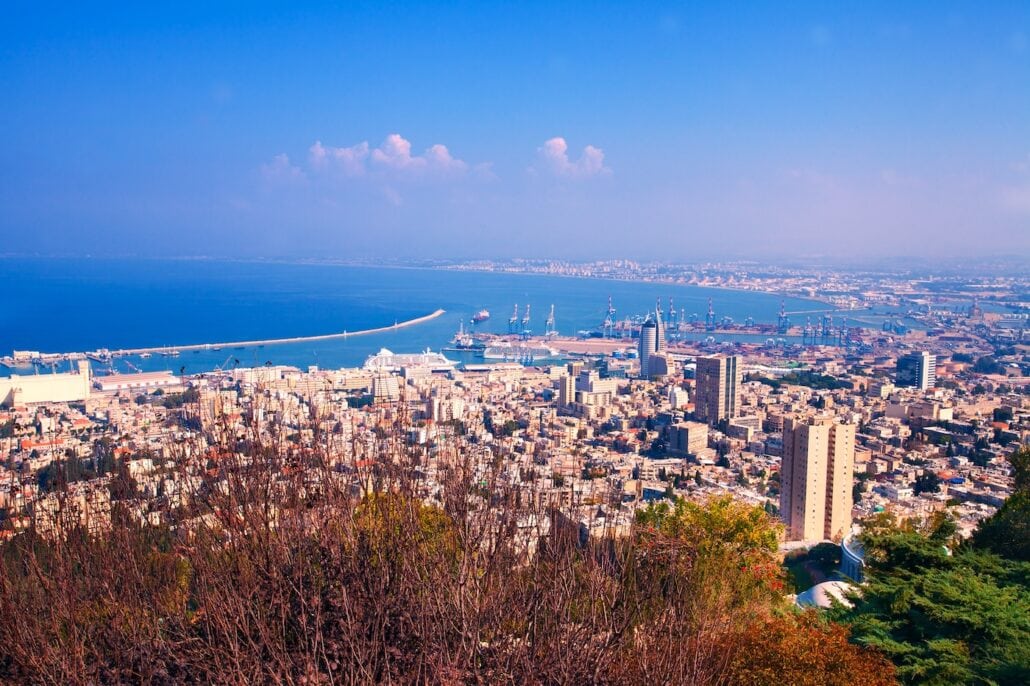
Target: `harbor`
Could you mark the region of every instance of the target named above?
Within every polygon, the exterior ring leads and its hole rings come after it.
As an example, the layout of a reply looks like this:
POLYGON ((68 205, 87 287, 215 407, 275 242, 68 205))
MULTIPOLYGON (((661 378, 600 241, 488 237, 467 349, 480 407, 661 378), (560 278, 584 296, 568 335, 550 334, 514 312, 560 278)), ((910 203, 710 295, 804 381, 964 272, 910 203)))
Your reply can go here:
POLYGON ((51 287, 44 269, 14 283, 35 305, 7 313, 0 335, 0 351, 19 350, 18 358, 0 359, 0 375, 69 370, 81 356, 89 359, 96 374, 165 371, 198 373, 238 366, 291 365, 301 369, 359 366, 380 347, 404 353, 429 349, 440 350, 465 363, 512 360, 535 363, 601 349, 633 347, 640 314, 651 309, 661 294, 671 336, 723 339, 785 337, 777 315, 816 309, 820 302, 786 296, 681 286, 558 277, 352 267, 218 263, 197 271, 196 265, 162 261, 161 278, 177 285, 155 297, 155 273, 136 261, 62 262, 62 270, 79 278, 90 308, 62 309, 63 293, 51 287), (62 310, 62 328, 48 326, 46 312, 62 310), (194 289, 205 294, 203 305, 195 304, 194 289), (114 318, 127 325, 112 329, 114 318))

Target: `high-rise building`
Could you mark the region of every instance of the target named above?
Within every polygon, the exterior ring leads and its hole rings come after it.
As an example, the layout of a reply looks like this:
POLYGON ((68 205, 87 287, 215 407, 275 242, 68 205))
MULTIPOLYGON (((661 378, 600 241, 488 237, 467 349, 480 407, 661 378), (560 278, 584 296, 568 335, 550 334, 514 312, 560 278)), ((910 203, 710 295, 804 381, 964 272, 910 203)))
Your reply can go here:
POLYGON ((781 476, 780 515, 787 527, 787 539, 792 541, 841 540, 851 527, 852 494, 855 446, 855 425, 837 423, 829 419, 810 419, 789 417, 784 419, 781 476))
POLYGON ((667 349, 667 339, 666 326, 660 304, 660 299, 656 304, 654 316, 657 329, 656 334, 656 345, 655 352, 665 353, 667 349))
POLYGON ((569 375, 564 375, 558 378, 558 408, 563 410, 576 401, 576 396, 575 379, 569 375))
POLYGON ((913 387, 922 390, 926 390, 935 386, 936 378, 936 356, 926 351, 908 353, 898 358, 896 366, 896 386, 913 387))
POLYGON ((640 378, 648 378, 649 374, 649 363, 651 354, 656 351, 657 329, 657 323, 649 317, 642 326, 638 343, 638 358, 640 366, 640 378))
POLYGON ((653 314, 649 314, 642 326, 638 346, 638 357, 640 364, 640 378, 648 378, 652 377, 651 363, 652 355, 665 352, 667 348, 665 337, 665 326, 662 320, 661 309, 657 308, 653 314))
POLYGON ((695 415, 701 420, 713 424, 725 419, 731 419, 738 414, 738 401, 741 379, 741 370, 738 356, 715 356, 713 357, 698 358, 696 368, 695 415))
POLYGON ((658 351, 649 356, 649 373, 651 378, 657 380, 663 379, 673 373, 673 364, 669 355, 663 351, 658 351))
POLYGON ((575 391, 594 393, 605 392, 610 393, 613 398, 617 394, 618 382, 615 378, 601 378, 597 370, 591 369, 587 370, 581 370, 575 380, 575 391))

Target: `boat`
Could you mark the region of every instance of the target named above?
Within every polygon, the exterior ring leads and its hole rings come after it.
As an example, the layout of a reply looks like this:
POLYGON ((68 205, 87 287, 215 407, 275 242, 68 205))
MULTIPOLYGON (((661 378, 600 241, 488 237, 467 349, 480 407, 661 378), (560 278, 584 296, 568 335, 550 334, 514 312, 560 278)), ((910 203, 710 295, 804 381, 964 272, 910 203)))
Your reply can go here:
POLYGON ((487 320, 491 317, 490 312, 484 308, 475 313, 472 318, 472 322, 477 324, 487 320))
POLYGON ((464 329, 464 323, 462 320, 459 324, 459 328, 455 335, 450 341, 451 345, 443 349, 446 352, 458 352, 481 351, 487 346, 484 343, 478 340, 470 333, 464 329))
POLYGON ((111 361, 112 355, 109 349, 103 348, 90 352, 86 353, 86 357, 91 360, 102 363, 107 363, 111 361))

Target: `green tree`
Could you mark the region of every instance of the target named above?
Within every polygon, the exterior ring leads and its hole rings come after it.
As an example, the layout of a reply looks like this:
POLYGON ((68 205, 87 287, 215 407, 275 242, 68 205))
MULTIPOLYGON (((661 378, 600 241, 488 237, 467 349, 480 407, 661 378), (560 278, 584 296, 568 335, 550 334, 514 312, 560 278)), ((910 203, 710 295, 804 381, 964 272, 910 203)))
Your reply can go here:
POLYGON ((940 491, 940 479, 937 474, 931 471, 927 471, 917 477, 913 485, 914 491, 917 495, 923 493, 936 493, 940 491))
POLYGON ((1010 455, 1008 460, 1012 470, 1014 491, 993 516, 983 521, 973 536, 974 544, 978 547, 990 550, 997 554, 1011 559, 1030 562, 1030 447, 1024 446, 1010 455))
POLYGON ((840 564, 842 552, 839 545, 831 543, 824 542, 818 544, 808 551, 808 559, 815 563, 825 575, 831 574, 840 564))
POLYGON ((978 359, 973 367, 973 371, 980 374, 999 374, 1003 373, 1004 369, 1002 365, 996 361, 994 357, 990 356, 985 356, 978 359))
POLYGON ((909 684, 1013 684, 1030 682, 1030 564, 1006 560, 972 546, 956 548, 953 553, 945 544, 953 540, 955 526, 948 518, 938 517, 928 522, 893 524, 886 518, 874 518, 864 529, 867 583, 853 598, 853 607, 832 609, 831 616, 850 624, 856 642, 882 650, 897 664, 900 681, 909 684))
POLYGON ((699 504, 677 497, 671 504, 665 500, 637 513, 637 522, 646 540, 654 532, 671 539, 689 542, 694 549, 694 569, 704 568, 716 577, 720 575, 729 580, 731 570, 743 570, 747 572, 745 581, 737 580, 749 593, 767 593, 781 590, 783 586, 776 555, 780 527, 762 507, 743 504, 726 495, 699 504))

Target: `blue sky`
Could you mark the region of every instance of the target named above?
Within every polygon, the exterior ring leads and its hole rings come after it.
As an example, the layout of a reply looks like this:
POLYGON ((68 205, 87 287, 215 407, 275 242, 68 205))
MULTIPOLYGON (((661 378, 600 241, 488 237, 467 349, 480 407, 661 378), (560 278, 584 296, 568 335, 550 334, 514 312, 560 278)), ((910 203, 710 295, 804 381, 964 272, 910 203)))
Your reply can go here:
POLYGON ((0 252, 248 256, 669 258, 925 255, 1030 254, 1030 3, 753 3, 698 7, 696 3, 345 3, 331 4, 189 3, 68 7, 69 3, 11 2, 0 25, 0 252))

